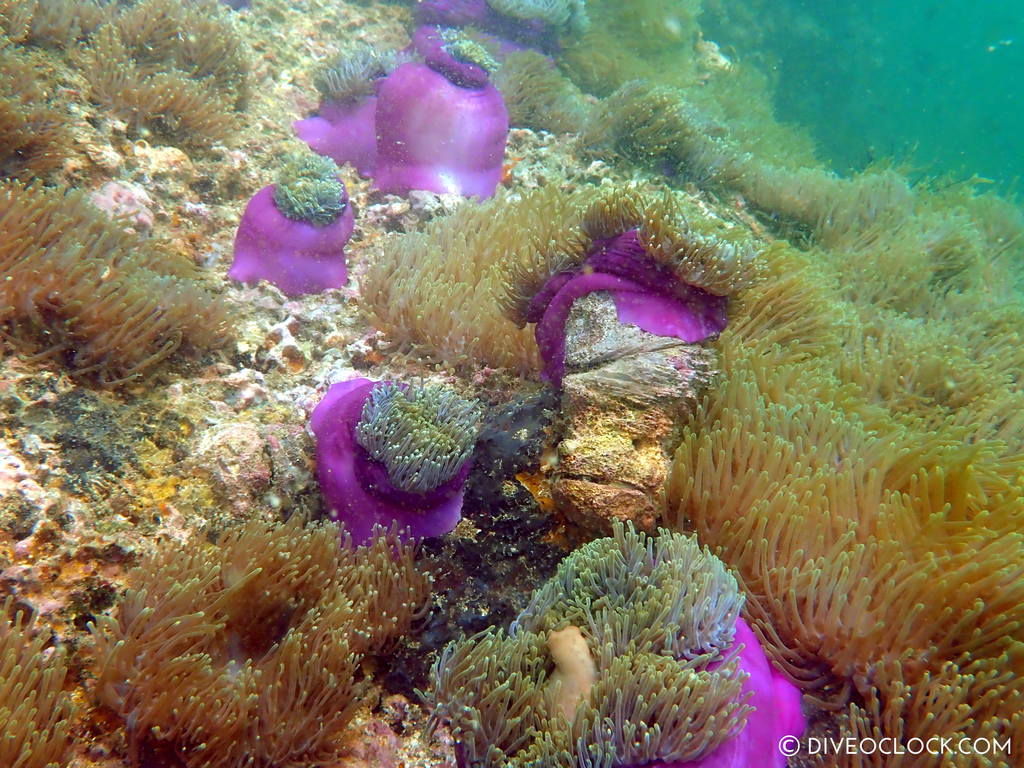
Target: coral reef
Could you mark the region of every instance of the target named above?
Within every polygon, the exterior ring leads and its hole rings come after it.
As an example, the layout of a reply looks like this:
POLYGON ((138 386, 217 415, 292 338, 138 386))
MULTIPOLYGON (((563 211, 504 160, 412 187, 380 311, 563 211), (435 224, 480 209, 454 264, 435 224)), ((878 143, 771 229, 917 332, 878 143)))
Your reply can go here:
POLYGON ((359 667, 362 655, 379 652, 389 640, 407 631, 425 601, 430 581, 415 570, 411 551, 391 535, 378 535, 366 547, 352 548, 333 524, 306 525, 295 516, 283 525, 255 521, 225 535, 217 545, 165 547, 128 574, 131 586, 111 616, 101 616, 92 630, 96 662, 95 699, 127 722, 129 756, 133 763, 173 754, 187 767, 270 766, 323 762, 338 756, 343 730, 353 716, 365 687, 359 667))
POLYGON ((0 289, 0 325, 8 342, 27 355, 61 360, 75 376, 90 376, 106 385, 138 377, 181 347, 205 350, 224 341, 227 323, 222 304, 200 286, 194 266, 159 242, 144 242, 93 207, 82 193, 56 191, 9 181, 0 188, 0 272, 7 276, 0 289))
MULTIPOLYGON (((40 650, 22 673, 69 657, 47 767, 505 765, 719 768, 723 763, 782 766, 773 737, 799 728, 793 682, 802 690, 810 737, 1008 736, 1021 743, 1024 213, 980 180, 923 179, 920 170, 879 162, 847 177, 828 170, 800 129, 778 123, 771 109, 785 84, 712 16, 749 10, 719 0, 259 0, 238 14, 209 0, 0 0, 0 591, 40 650), (461 100, 485 80, 498 89, 512 125, 487 171, 499 180, 492 199, 376 188, 378 92, 400 64, 415 63, 461 100), (345 288, 289 296, 273 285, 226 280, 234 235, 252 196, 278 176, 293 122, 325 160, 260 196, 284 235, 349 227, 345 288), (425 616, 426 583, 409 571, 410 541, 372 538, 372 516, 413 530, 418 566, 436 578, 425 616), (413 696, 430 685, 430 666, 439 661, 438 727, 425 732, 426 709, 413 696), (314 461, 339 423, 348 464, 314 461), (335 526, 299 523, 319 514, 349 514, 356 551, 335 526), (463 27, 419 33, 420 52, 404 49, 417 20, 463 27), (774 699, 793 717, 790 730, 766 716, 774 699), (180 344, 188 364, 153 364, 180 344), (647 565, 671 548, 676 571, 647 565), (444 495, 444 515, 421 509, 444 495)), ((790 759, 790 768, 931 768, 934 759, 906 755, 790 759)), ((971 768, 1016 768, 1016 754, 950 759, 971 768)), ((420 130, 426 149, 455 134, 420 130)))
POLYGON ((552 579, 539 589, 507 634, 493 628, 447 648, 433 669, 435 716, 451 725, 461 764, 468 767, 498 765, 661 765, 709 757, 708 766, 765 757, 782 734, 798 734, 804 729, 796 689, 770 671, 759 648, 738 617, 743 601, 732 575, 691 537, 664 532, 653 538, 616 523, 612 537, 591 542, 568 556, 552 579), (741 635, 750 657, 731 651, 741 635), (719 751, 731 753, 724 763, 714 762, 719 751), (746 671, 756 662, 762 666, 753 676, 746 671))
POLYGON ((331 517, 342 522, 358 543, 368 539, 376 525, 398 525, 401 532, 416 537, 439 536, 452 530, 460 518, 464 485, 470 469, 470 453, 475 443, 480 415, 478 406, 445 389, 356 379, 332 385, 311 415, 310 426, 317 439, 317 467, 321 488, 331 517))
POLYGON ((13 601, 7 597, 0 606, 3 615, 0 619, 0 764, 14 768, 53 768, 64 763, 70 742, 70 727, 75 708, 63 690, 66 669, 63 649, 47 649, 49 638, 45 632, 36 630, 20 609, 12 616, 15 609, 13 601))
POLYGON ((239 223, 234 245, 234 259, 227 276, 242 282, 253 282, 266 279, 291 296, 339 288, 347 282, 348 274, 344 249, 354 229, 354 214, 345 186, 338 177, 338 168, 332 159, 304 152, 287 159, 276 184, 263 188, 249 201, 239 223))

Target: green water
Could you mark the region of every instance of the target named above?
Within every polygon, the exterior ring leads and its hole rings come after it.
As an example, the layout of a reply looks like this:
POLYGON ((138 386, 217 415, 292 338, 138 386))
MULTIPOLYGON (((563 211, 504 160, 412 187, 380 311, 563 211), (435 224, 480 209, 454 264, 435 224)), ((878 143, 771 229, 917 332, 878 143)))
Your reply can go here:
POLYGON ((823 158, 840 171, 856 170, 876 159, 895 157, 930 175, 984 176, 1009 189, 1024 172, 1024 155, 1020 141, 1024 133, 1024 4, 1019 0, 955 0, 951 2, 882 0, 805 2, 801 0, 754 0, 741 8, 724 0, 706 4, 705 33, 742 57, 747 56, 772 73, 776 83, 776 106, 778 119, 799 124, 811 131, 823 158))

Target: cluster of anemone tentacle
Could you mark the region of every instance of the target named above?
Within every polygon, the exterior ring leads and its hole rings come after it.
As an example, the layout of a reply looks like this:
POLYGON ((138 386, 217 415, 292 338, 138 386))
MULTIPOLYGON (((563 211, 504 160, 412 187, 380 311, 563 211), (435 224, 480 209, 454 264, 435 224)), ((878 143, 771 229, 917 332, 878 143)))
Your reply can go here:
POLYGON ((330 66, 320 71, 315 78, 315 84, 324 99, 339 102, 351 102, 373 95, 376 80, 389 74, 399 64, 399 57, 396 52, 380 49, 365 43, 359 45, 347 54, 341 56, 330 66))
POLYGON ((373 389, 363 406, 362 416, 356 428, 357 441, 373 459, 385 465, 388 471, 388 478, 395 487, 407 492, 422 493, 430 491, 450 480, 469 457, 475 442, 480 415, 479 405, 445 388, 434 386, 414 387, 383 381, 373 389))
POLYGON ((344 185, 338 177, 339 168, 331 158, 307 152, 294 155, 287 160, 274 189, 274 202, 280 212, 289 219, 306 222, 318 226, 326 226, 334 221, 345 209, 348 199, 344 185))

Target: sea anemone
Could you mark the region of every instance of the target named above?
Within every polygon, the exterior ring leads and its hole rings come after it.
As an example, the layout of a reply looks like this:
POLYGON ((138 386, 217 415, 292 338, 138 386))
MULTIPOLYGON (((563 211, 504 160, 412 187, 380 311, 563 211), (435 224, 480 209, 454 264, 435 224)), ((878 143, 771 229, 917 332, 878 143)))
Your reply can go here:
POLYGON ((505 309, 518 324, 536 323, 535 333, 544 363, 543 375, 558 387, 566 370, 565 328, 575 301, 588 294, 603 291, 613 298, 620 323, 632 325, 657 336, 674 337, 689 343, 701 341, 721 331, 726 325, 727 296, 755 280, 755 250, 747 246, 696 235, 674 209, 670 198, 649 201, 625 188, 596 199, 583 214, 580 232, 572 251, 552 252, 547 264, 539 263, 511 275, 505 309))
POLYGON ((338 167, 330 158, 304 153, 288 159, 276 184, 263 188, 248 203, 236 233, 233 263, 228 273, 229 277, 246 283, 266 279, 289 295, 312 293, 343 286, 348 280, 344 248, 354 229, 354 216, 345 187, 338 177, 338 167))
MULTIPOLYGON (((953 731, 971 739, 1019 734, 1024 650, 1018 640, 1024 605, 1022 540, 1020 330, 1024 309, 1011 288, 1014 267, 992 256, 1000 246, 965 228, 966 211, 913 191, 915 215, 904 220, 887 204, 905 196, 876 175, 882 194, 867 193, 863 199, 883 203, 840 208, 820 231, 851 227, 861 248, 801 251, 778 244, 769 251, 763 279, 745 292, 715 346, 722 372, 685 421, 666 488, 668 525, 693 532, 734 570, 747 596, 746 616, 771 657, 805 691, 804 700, 831 713, 840 738, 926 739, 953 731), (923 230, 939 236, 923 249, 923 230), (903 271, 905 251, 917 271, 903 271)), ((933 759, 868 759, 850 754, 834 761, 837 766, 930 765, 933 759)), ((995 744, 976 765, 1013 766, 1015 759, 995 744)))
POLYGON ((367 45, 361 45, 337 60, 334 64, 317 75, 316 83, 321 95, 321 102, 316 115, 293 123, 296 133, 313 151, 331 158, 340 165, 350 161, 362 175, 371 175, 376 166, 377 146, 375 115, 377 102, 376 91, 380 81, 396 66, 397 56, 367 45))
POLYGON ((472 27, 510 41, 547 50, 557 49, 562 34, 582 35, 589 26, 585 0, 420 0, 416 5, 416 19, 420 24, 456 27, 472 27))
POLYGON ((511 125, 556 133, 579 133, 590 121, 593 108, 579 89, 560 73, 550 59, 535 51, 520 51, 509 54, 503 61, 493 80, 503 97, 509 113, 511 125))
POLYGON ((47 649, 49 638, 46 632, 36 631, 20 610, 9 619, 14 609, 11 598, 7 598, 0 606, 0 734, 0 765, 18 768, 55 768, 66 763, 66 753, 70 743, 70 725, 76 708, 62 690, 66 672, 63 649, 47 649))
POLYGON ((91 629, 96 658, 94 698, 125 720, 131 764, 180 764, 193 768, 273 768, 277 766, 323 764, 338 758, 344 729, 359 705, 366 686, 360 666, 363 655, 379 652, 390 639, 407 632, 424 605, 430 581, 414 569, 412 549, 379 531, 365 547, 354 548, 333 523, 306 525, 298 515, 283 525, 254 521, 223 536, 217 545, 164 546, 128 574, 131 586, 110 616, 101 616, 91 629))
POLYGON ((665 284, 684 283, 711 295, 710 302, 719 303, 758 279, 759 252, 732 227, 702 219, 700 209, 684 194, 663 195, 654 190, 631 186, 583 187, 569 194, 553 184, 542 188, 515 194, 500 194, 482 204, 463 204, 448 217, 431 220, 423 231, 390 238, 372 262, 363 281, 363 290, 376 326, 419 353, 435 356, 453 365, 485 365, 510 367, 524 374, 542 367, 535 335, 525 328, 530 304, 546 283, 560 272, 577 272, 594 245, 583 224, 584 215, 599 199, 633 210, 627 217, 617 217, 594 236, 607 239, 635 228, 651 264, 676 276, 665 284))
POLYGON ((117 15, 98 29, 74 55, 88 83, 88 98, 127 121, 134 130, 146 129, 182 143, 201 146, 231 138, 238 123, 238 111, 244 108, 249 96, 250 52, 236 21, 225 7, 215 0, 147 0, 118 8, 117 15))
POLYGON ((399 67, 380 84, 376 111, 377 141, 377 165, 374 175, 374 182, 382 191, 403 194, 414 189, 487 198, 493 194, 500 180, 508 129, 508 114, 500 93, 489 81, 487 68, 491 63, 478 46, 469 46, 458 37, 434 27, 422 27, 414 34, 414 45, 426 63, 410 62, 399 67))
POLYGON ((470 455, 476 440, 480 412, 477 405, 442 387, 407 385, 356 379, 333 385, 311 414, 310 426, 317 439, 317 473, 330 516, 342 522, 357 542, 368 538, 374 526, 396 524, 414 537, 439 536, 451 530, 461 517, 463 487, 470 468, 470 455))
POLYGON ((46 91, 37 73, 38 64, 6 40, 0 37, 0 176, 28 180, 35 177, 44 177, 60 165, 71 152, 72 143, 66 113, 48 105, 46 91))
POLYGON ((783 766, 776 744, 781 735, 800 735, 804 726, 797 689, 770 668, 756 639, 739 616, 744 600, 731 573, 692 537, 663 531, 652 537, 616 522, 611 537, 591 542, 568 556, 548 583, 538 590, 508 633, 492 629, 448 647, 434 666, 434 718, 449 723, 457 742, 457 755, 462 768, 541 765, 562 768, 599 765, 620 768, 679 766, 685 760, 700 766, 752 765, 783 766))
POLYGON ((113 221, 88 202, 83 192, 63 192, 11 182, 0 185, 0 273, 7 278, 0 283, 0 329, 8 342, 28 356, 59 358, 75 376, 92 377, 108 385, 136 378, 182 347, 204 349, 224 343, 227 327, 224 306, 201 286, 195 265, 160 241, 146 240, 124 230, 122 222, 113 221))

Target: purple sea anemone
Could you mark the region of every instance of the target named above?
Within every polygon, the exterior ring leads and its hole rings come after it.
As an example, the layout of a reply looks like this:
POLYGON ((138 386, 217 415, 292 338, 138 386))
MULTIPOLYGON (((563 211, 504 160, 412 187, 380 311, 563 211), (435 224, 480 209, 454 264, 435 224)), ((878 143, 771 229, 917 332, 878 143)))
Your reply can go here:
POLYGON ((234 260, 227 276, 242 282, 254 282, 264 279, 273 283, 286 294, 293 296, 340 287, 348 281, 344 248, 354 229, 354 215, 344 185, 337 176, 337 167, 331 159, 312 155, 303 155, 288 162, 277 184, 263 188, 249 201, 238 227, 234 247, 234 260))
POLYGON ((463 27, 470 26, 495 35, 499 38, 546 50, 557 49, 559 36, 564 33, 581 34, 589 25, 583 0, 421 0, 416 5, 415 17, 420 24, 450 27, 463 27))
POLYGON ((471 465, 470 455, 477 438, 478 406, 441 387, 416 387, 359 378, 333 385, 312 413, 310 425, 317 441, 317 474, 330 517, 343 523, 357 544, 368 541, 376 524, 388 527, 395 523, 414 538, 440 536, 452 530, 461 518, 464 484, 471 465))
POLYGON ((349 161, 362 176, 371 176, 376 167, 377 153, 375 123, 377 96, 370 96, 354 103, 327 101, 321 103, 317 115, 296 121, 293 125, 297 136, 309 145, 313 151, 330 158, 340 165, 349 161))
POLYGON ((371 175, 375 169, 377 152, 375 121, 377 87, 382 79, 396 66, 397 58, 393 53, 381 51, 366 44, 355 48, 317 76, 316 83, 321 95, 321 103, 316 115, 293 123, 296 133, 313 151, 331 158, 340 165, 349 162, 364 176, 371 175))
MULTIPOLYGON (((786 768, 786 759, 779 749, 779 741, 784 737, 800 738, 806 728, 806 720, 801 710, 801 696, 798 688, 771 667, 756 635, 743 619, 738 619, 735 626, 735 635, 730 651, 742 646, 739 656, 739 668, 748 675, 743 683, 743 695, 751 697, 745 702, 755 710, 748 715, 745 726, 709 754, 695 761, 660 761, 628 768, 786 768)), ((716 669, 721 664, 712 664, 710 668, 716 669)))
POLYGON ((702 340, 725 329, 727 299, 683 282, 667 267, 651 261, 640 241, 637 230, 633 229, 615 237, 595 241, 589 256, 571 271, 560 272, 550 277, 530 302, 525 320, 536 324, 535 334, 544 362, 543 375, 558 387, 565 373, 565 328, 573 303, 582 296, 598 291, 608 291, 615 302, 620 322, 634 325, 654 335, 673 337, 690 343, 702 340))
POLYGON ((508 114, 500 93, 489 81, 486 67, 494 65, 481 48, 434 27, 424 27, 415 32, 414 45, 426 63, 405 63, 380 83, 376 110, 377 146, 376 184, 382 191, 403 194, 414 189, 486 198, 493 194, 500 180, 508 127, 508 114))
POLYGON ((695 536, 661 530, 654 536, 615 521, 610 537, 591 541, 566 556, 551 579, 539 588, 508 630, 493 628, 448 646, 433 667, 435 718, 449 725, 456 741, 456 763, 462 768, 500 765, 516 768, 539 766, 601 766, 605 768, 784 768, 785 760, 778 750, 779 738, 802 735, 805 725, 798 689, 772 669, 756 636, 740 617, 745 597, 724 563, 698 544, 695 536))

